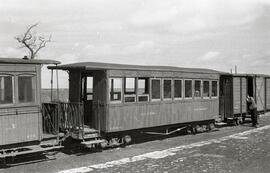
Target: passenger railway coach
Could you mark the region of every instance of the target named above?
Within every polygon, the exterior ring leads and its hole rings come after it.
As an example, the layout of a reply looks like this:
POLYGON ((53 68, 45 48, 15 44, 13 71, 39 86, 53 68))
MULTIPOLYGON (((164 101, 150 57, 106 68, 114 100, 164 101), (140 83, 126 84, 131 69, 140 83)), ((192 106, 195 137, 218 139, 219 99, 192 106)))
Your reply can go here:
POLYGON ((8 156, 14 156, 20 151, 24 151, 21 153, 30 153, 38 150, 42 152, 50 148, 40 148, 38 144, 48 136, 42 131, 43 121, 41 111, 41 68, 43 64, 59 64, 60 62, 52 60, 31 60, 27 59, 5 58, 0 58, 0 132, 0 158, 8 156), (33 146, 32 149, 23 150, 22 147, 29 145, 33 146))
MULTIPOLYGON (((56 69, 67 70, 69 75, 69 101, 72 103, 81 103, 83 108, 81 122, 83 126, 82 130, 91 129, 96 129, 104 137, 111 139, 124 140, 130 140, 130 135, 140 132, 152 133, 152 128, 162 128, 166 130, 166 133, 170 133, 178 127, 188 124, 191 126, 199 126, 203 125, 207 128, 214 123, 215 119, 219 113, 219 82, 220 72, 207 69, 185 68, 157 66, 150 66, 128 65, 86 62, 49 67, 49 69, 56 69)), ((86 136, 84 132, 80 132, 80 130, 75 130, 72 135, 85 140, 86 136)))

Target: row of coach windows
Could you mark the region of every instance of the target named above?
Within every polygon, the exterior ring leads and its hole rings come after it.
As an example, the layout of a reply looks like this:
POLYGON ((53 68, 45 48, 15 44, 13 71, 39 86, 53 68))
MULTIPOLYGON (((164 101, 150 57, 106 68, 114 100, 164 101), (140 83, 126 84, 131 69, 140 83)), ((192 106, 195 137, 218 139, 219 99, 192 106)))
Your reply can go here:
POLYGON ((194 80, 184 79, 186 80, 178 79, 163 79, 157 78, 159 79, 141 78, 110 78, 110 101, 115 102, 122 102, 122 90, 124 95, 123 96, 124 102, 146 102, 150 100, 149 97, 153 101, 162 100, 160 99, 166 100, 187 98, 187 99, 196 98, 206 98, 213 97, 217 97, 218 91, 218 85, 217 81, 207 80, 194 80), (149 88, 151 87, 151 91, 149 88), (150 95, 149 89, 151 93, 150 95))
POLYGON ((17 86, 16 88, 17 92, 15 92, 15 85, 14 87, 15 80, 15 76, 9 75, 0 75, 0 105, 9 104, 13 104, 16 102, 21 103, 25 103, 34 102, 35 100, 35 83, 34 76, 27 76, 29 75, 23 76, 17 76, 16 79, 17 86), (16 94, 16 99, 15 97, 16 94))

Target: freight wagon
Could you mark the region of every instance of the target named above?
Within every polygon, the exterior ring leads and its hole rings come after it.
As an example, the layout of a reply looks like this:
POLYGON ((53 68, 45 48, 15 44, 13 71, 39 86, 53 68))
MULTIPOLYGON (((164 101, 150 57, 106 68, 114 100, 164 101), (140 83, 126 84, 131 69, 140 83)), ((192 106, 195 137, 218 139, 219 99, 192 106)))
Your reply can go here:
POLYGON ((220 115, 222 120, 225 121, 231 120, 236 122, 237 125, 244 120, 248 115, 249 117, 248 106, 246 99, 248 95, 254 97, 257 105, 258 112, 263 113, 269 110, 270 100, 270 76, 261 74, 221 74, 220 79, 220 115))

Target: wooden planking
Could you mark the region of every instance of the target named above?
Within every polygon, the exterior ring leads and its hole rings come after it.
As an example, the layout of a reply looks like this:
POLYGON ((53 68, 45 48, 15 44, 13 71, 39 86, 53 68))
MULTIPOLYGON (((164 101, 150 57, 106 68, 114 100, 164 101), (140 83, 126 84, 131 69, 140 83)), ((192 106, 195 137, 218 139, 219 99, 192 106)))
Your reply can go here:
POLYGON ((240 100, 241 94, 240 95, 241 91, 240 86, 241 88, 240 79, 241 81, 240 77, 233 77, 233 106, 234 114, 238 114, 241 113, 241 98, 240 100))
POLYGON ((166 125, 181 123, 197 121, 214 119, 218 114, 218 99, 200 99, 196 100, 192 100, 184 101, 184 100, 172 102, 153 102, 146 104, 136 104, 116 105, 109 107, 108 123, 108 129, 105 130, 108 132, 112 132, 144 128, 166 125))
POLYGON ((246 113, 247 109, 247 100, 246 102, 247 94, 247 78, 241 78, 242 82, 242 113, 246 113))
POLYGON ((269 110, 270 110, 270 78, 266 78, 266 100, 265 98, 266 102, 266 109, 269 110))
POLYGON ((257 107, 258 111, 264 111, 265 107, 265 90, 264 77, 261 77, 257 76, 256 79, 256 97, 257 107))
POLYGON ((215 74, 199 73, 178 72, 170 72, 152 71, 145 71, 119 70, 108 70, 108 73, 110 77, 118 76, 125 77, 150 77, 169 78, 187 78, 212 79, 219 79, 219 74, 215 74))
POLYGON ((36 70, 35 68, 35 64, 0 64, 0 73, 9 72, 13 72, 11 73, 18 72, 35 72, 36 70))
POLYGON ((36 107, 28 107, 26 108, 19 108, 14 113, 14 109, 9 109, 1 110, 0 117, 0 131, 1 129, 0 138, 0 145, 4 145, 18 143, 31 141, 40 140, 42 135, 40 129, 41 124, 40 119, 40 109, 36 107))

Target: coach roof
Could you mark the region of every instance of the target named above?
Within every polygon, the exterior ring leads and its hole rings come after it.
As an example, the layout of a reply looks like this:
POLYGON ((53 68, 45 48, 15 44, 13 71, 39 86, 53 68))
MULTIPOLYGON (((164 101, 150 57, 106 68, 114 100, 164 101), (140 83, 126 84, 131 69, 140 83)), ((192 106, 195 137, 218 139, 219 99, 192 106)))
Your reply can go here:
POLYGON ((223 73, 215 70, 199 68, 186 68, 170 66, 156 66, 140 65, 120 64, 105 63, 95 62, 78 62, 80 63, 75 63, 57 66, 50 66, 47 68, 52 69, 71 70, 133 70, 152 71, 166 71, 185 72, 205 73, 223 73))
POLYGON ((0 58, 0 64, 60 64, 60 62, 58 61, 53 60, 41 59, 24 59, 20 58, 22 59, 18 58, 0 58))

